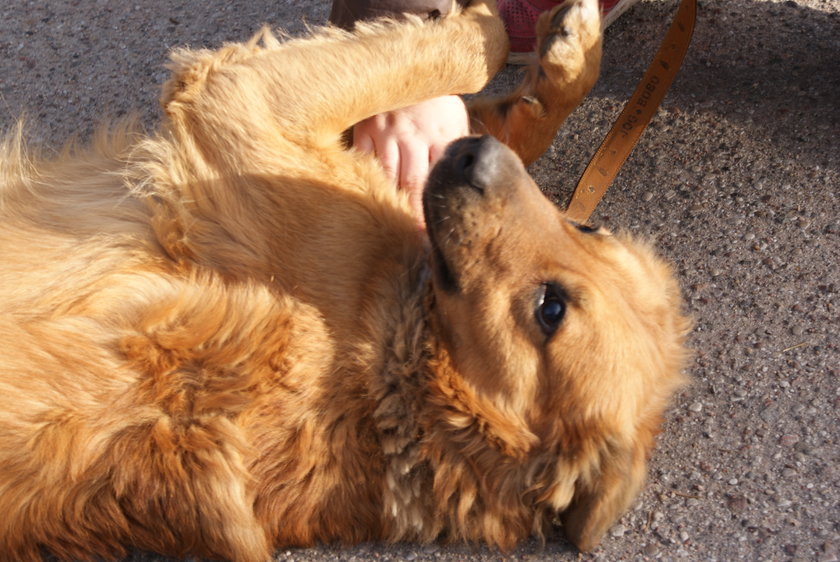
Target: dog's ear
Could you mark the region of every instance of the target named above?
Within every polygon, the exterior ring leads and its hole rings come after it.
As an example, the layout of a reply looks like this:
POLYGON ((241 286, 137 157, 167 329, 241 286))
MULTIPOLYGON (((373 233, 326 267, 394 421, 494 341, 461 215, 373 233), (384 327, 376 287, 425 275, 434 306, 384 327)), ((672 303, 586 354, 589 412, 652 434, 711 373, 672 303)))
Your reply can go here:
POLYGON ((647 443, 637 441, 627 447, 611 447, 603 454, 598 467, 590 477, 580 477, 576 483, 573 499, 569 506, 561 515, 566 536, 580 551, 588 551, 597 546, 602 537, 618 517, 622 515, 637 495, 645 480, 647 460, 649 447, 647 443))

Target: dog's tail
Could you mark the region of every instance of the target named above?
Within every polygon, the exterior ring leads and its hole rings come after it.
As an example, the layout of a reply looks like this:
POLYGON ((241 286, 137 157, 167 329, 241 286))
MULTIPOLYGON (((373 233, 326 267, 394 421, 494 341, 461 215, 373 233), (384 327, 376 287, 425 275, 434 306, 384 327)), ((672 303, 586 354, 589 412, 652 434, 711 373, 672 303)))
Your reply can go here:
POLYGON ((47 187, 72 186, 74 181, 87 175, 103 174, 106 170, 125 177, 119 183, 129 183, 135 174, 131 163, 140 159, 136 153, 143 147, 141 141, 146 136, 135 114, 111 122, 98 127, 90 140, 71 139, 58 150, 36 142, 29 142, 26 117, 20 118, 0 139, 0 221, 14 213, 18 206, 22 207, 55 192, 47 187))
POLYGON ((34 166, 30 157, 24 139, 25 120, 21 118, 12 129, 7 132, 0 142, 0 214, 4 210, 10 195, 11 187, 23 183, 34 174, 34 166))

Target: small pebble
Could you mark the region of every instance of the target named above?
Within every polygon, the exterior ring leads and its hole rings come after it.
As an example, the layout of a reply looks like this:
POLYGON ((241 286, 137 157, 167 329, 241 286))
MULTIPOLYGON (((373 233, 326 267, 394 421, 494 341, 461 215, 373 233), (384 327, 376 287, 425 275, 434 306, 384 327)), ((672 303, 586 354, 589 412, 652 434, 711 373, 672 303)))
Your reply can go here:
POLYGON ((610 532, 611 536, 612 536, 616 538, 622 537, 626 533, 626 529, 624 525, 618 524, 613 527, 610 532))
POLYGON ((698 413, 702 411, 703 406, 701 402, 695 402, 689 406, 689 410, 693 412, 698 413))
POLYGON ((836 553, 838 550, 836 545, 831 541, 827 541, 821 545, 821 550, 826 553, 836 553))
POLYGON ((799 442, 800 438, 799 435, 793 434, 786 434, 781 437, 779 441, 781 445, 786 446, 792 446, 799 442))
POLYGON ((772 423, 776 421, 780 416, 780 410, 778 406, 774 405, 770 405, 762 410, 759 415, 764 421, 768 423, 772 423))
POLYGON ((727 504, 728 508, 734 512, 739 513, 745 510, 748 502, 745 497, 741 495, 727 495, 727 504))

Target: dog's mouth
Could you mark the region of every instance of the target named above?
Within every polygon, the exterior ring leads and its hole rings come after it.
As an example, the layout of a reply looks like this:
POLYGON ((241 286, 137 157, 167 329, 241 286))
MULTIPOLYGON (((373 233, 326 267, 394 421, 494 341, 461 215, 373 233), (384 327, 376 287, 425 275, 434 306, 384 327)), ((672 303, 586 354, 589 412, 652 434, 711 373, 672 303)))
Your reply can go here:
POLYGON ((432 267, 438 286, 443 290, 449 293, 457 293, 459 288, 457 278, 454 271, 445 257, 439 246, 432 240, 432 252, 431 256, 432 262, 432 267))
POLYGON ((425 221, 432 248, 431 259, 436 282, 445 292, 456 293, 459 287, 457 271, 453 264, 452 255, 453 249, 460 245, 460 236, 454 236, 463 228, 461 217, 466 204, 465 198, 484 195, 481 184, 472 177, 482 155, 482 146, 495 141, 489 137, 466 137, 455 141, 448 146, 444 155, 431 170, 423 195, 423 208, 425 221))
POLYGON ((424 210, 427 232, 431 246, 431 265, 436 284, 443 290, 449 293, 457 293, 459 286, 456 270, 447 258, 444 247, 453 244, 448 239, 452 231, 452 213, 443 207, 442 196, 436 195, 432 196, 437 200, 434 206, 425 199, 430 190, 428 186, 424 195, 424 210))

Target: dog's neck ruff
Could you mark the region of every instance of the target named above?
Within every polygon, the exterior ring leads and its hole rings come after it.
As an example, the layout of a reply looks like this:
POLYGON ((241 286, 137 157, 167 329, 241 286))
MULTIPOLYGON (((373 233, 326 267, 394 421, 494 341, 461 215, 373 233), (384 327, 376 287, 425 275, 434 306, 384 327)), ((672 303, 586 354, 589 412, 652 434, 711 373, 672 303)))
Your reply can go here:
POLYGON ((429 491, 427 487, 431 485, 431 469, 421 455, 422 428, 419 415, 424 401, 428 365, 432 354, 428 317, 434 301, 429 259, 421 259, 419 264, 411 272, 409 282, 404 285, 405 294, 400 300, 400 307, 390 340, 386 345, 385 357, 379 377, 373 382, 371 391, 377 406, 373 415, 386 461, 386 475, 383 492, 384 517, 392 531, 393 539, 417 538, 429 540, 439 533, 439 529, 430 529, 429 510, 429 491))
POLYGON ((535 507, 535 499, 543 490, 543 485, 534 485, 537 480, 546 481, 556 462, 551 455, 532 467, 527 461, 536 439, 530 432, 492 411, 492 403, 476 394, 454 369, 449 356, 434 327, 435 297, 427 263, 411 272, 386 349, 381 371, 371 383, 370 394, 376 405, 373 416, 385 462, 385 475, 382 492, 385 538, 390 540, 431 541, 443 535, 464 540, 480 540, 508 546, 532 532, 540 534, 545 519, 543 511, 535 507), (481 523, 491 519, 496 522, 486 527, 500 532, 488 532, 481 523), (488 495, 477 498, 478 489, 483 489, 488 495))

